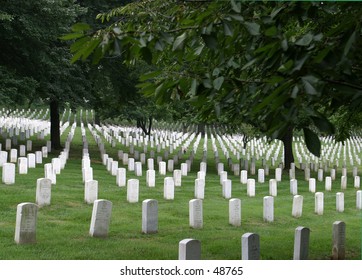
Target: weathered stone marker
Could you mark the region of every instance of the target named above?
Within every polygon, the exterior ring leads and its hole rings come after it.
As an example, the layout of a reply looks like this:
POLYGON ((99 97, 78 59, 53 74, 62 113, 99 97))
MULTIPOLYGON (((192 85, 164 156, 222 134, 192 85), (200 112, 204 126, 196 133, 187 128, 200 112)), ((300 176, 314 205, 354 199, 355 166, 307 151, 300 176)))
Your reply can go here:
POLYGON ((130 203, 137 203, 139 200, 139 180, 137 179, 129 179, 127 183, 127 201, 130 203))
POLYGON ((189 201, 189 224, 191 228, 199 229, 203 227, 203 204, 201 199, 193 199, 189 201))
POLYGON ((293 259, 296 260, 306 260, 308 259, 309 247, 309 243, 310 229, 304 227, 298 226, 295 231, 294 248, 294 254, 293 259))
POLYGON ((233 198, 229 200, 229 224, 235 226, 241 226, 241 200, 236 198, 233 198))
POLYGON ((242 249, 242 260, 259 260, 260 258, 260 239, 258 234, 252 233, 246 233, 242 235, 242 241, 241 239, 242 246, 241 251, 242 249))
POLYGON ((94 202, 91 221, 90 230, 89 234, 93 237, 103 237, 103 238, 108 236, 109 227, 111 218, 112 206, 112 202, 107 200, 101 199, 97 200, 94 201, 94 202))
POLYGON ((295 195, 293 198, 292 216, 296 218, 298 218, 302 216, 303 202, 303 196, 299 195, 295 195))
POLYGON ((185 239, 179 242, 179 252, 178 259, 181 260, 201 260, 201 243, 199 240, 191 239, 185 239))
POLYGON ((51 180, 46 178, 39 178, 38 180, 37 178, 36 195, 36 204, 41 207, 42 206, 50 205, 51 203, 51 180))
POLYGON ((339 192, 337 193, 336 194, 336 211, 340 212, 344 212, 344 193, 340 192, 339 192))
POLYGON ((332 259, 337 260, 344 260, 345 258, 345 248, 346 228, 346 224, 341 221, 337 221, 333 223, 333 244, 332 255, 332 259))
POLYGON ((153 199, 147 199, 142 202, 142 232, 148 234, 153 233, 157 233, 158 231, 158 201, 153 199))
POLYGON ((315 193, 315 213, 318 215, 323 215, 324 207, 324 194, 322 192, 319 192, 315 193))
POLYGON ((273 222, 274 220, 274 197, 270 196, 265 196, 263 200, 263 217, 264 221, 269 222, 273 222))
POLYGON ((98 199, 98 181, 96 180, 90 180, 85 182, 84 197, 84 199, 87 204, 91 204, 95 202, 94 201, 98 199))
POLYGON ((36 231, 37 217, 38 207, 36 204, 27 202, 25 203, 21 203, 17 205, 16 224, 15 233, 15 237, 14 239, 17 244, 36 243, 36 231))

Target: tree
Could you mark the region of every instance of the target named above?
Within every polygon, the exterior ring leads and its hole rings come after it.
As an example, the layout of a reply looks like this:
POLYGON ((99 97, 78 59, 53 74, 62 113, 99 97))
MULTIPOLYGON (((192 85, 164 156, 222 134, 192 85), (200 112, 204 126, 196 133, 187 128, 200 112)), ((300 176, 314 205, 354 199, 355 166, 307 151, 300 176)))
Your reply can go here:
POLYGON ((293 158, 291 141, 294 129, 302 129, 308 149, 318 157, 320 153, 320 143, 317 131, 329 134, 334 133, 334 127, 328 119, 341 105, 351 108, 360 106, 362 101, 360 67, 361 26, 362 6, 348 2, 248 2, 232 0, 228 1, 170 1, 150 0, 135 2, 98 16, 104 21, 118 16, 117 20, 101 30, 80 30, 72 36, 77 36, 77 48, 73 48, 74 59, 87 59, 91 53, 94 60, 98 61, 105 55, 121 56, 121 60, 131 64, 139 58, 163 68, 147 75, 153 81, 140 84, 146 94, 154 93, 157 99, 165 102, 175 99, 189 99, 198 109, 198 115, 205 120, 224 118, 234 123, 249 123, 270 137, 282 139, 285 149, 285 168, 289 168, 293 158))
POLYGON ((71 0, 52 1, 48 0, 22 1, 10 1, 0 0, 1 10, 0 14, 5 15, 0 17, 1 22, 0 31, 1 50, 0 57, 0 71, 5 74, 0 78, 5 86, 0 93, 8 97, 2 100, 6 105, 19 104, 26 104, 30 105, 34 102, 41 102, 49 105, 51 114, 51 133, 52 149, 61 149, 59 127, 59 107, 66 102, 72 104, 84 103, 83 97, 87 95, 88 84, 84 76, 84 71, 77 65, 71 65, 68 43, 62 42, 58 39, 62 34, 70 32, 70 26, 74 24, 78 15, 86 11, 71 0))

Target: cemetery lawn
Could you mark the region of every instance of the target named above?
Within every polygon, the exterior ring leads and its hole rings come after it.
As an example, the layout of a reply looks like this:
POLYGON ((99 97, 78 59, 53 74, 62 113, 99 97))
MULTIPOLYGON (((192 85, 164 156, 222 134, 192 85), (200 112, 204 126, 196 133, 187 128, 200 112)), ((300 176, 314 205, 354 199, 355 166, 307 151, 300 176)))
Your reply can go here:
MULTIPOLYGON (((231 175, 230 169, 226 168, 232 183, 232 197, 242 199, 242 223, 239 228, 228 224, 228 200, 222 197, 222 190, 214 163, 210 142, 208 152, 208 168, 206 177, 205 198, 203 202, 203 229, 190 229, 189 224, 189 201, 194 198, 194 183, 202 154, 202 143, 196 154, 191 173, 186 177, 182 177, 182 187, 175 187, 175 198, 172 202, 163 199, 163 176, 158 175, 156 161, 156 188, 146 188, 146 169, 143 165, 143 177, 136 177, 133 172, 127 171, 127 179, 135 178, 140 180, 140 189, 139 202, 131 204, 126 201, 126 187, 117 187, 116 177, 111 175, 102 164, 99 151, 88 129, 87 136, 94 179, 99 181, 98 198, 112 201, 113 205, 109 234, 107 238, 93 238, 88 235, 93 205, 84 204, 84 184, 82 180, 81 160, 82 148, 80 128, 78 126, 70 148, 70 157, 52 189, 51 205, 39 209, 37 224, 37 244, 17 245, 14 241, 16 210, 18 204, 24 202, 35 202, 36 179, 44 177, 43 164, 51 161, 51 157, 58 156, 59 152, 53 152, 34 169, 30 169, 26 175, 16 175, 16 182, 13 186, 0 183, 0 259, 7 260, 33 259, 38 260, 159 260, 178 258, 178 244, 182 239, 193 238, 201 241, 202 252, 201 258, 207 260, 236 260, 241 258, 241 237, 244 233, 251 232, 259 234, 260 240, 261 259, 288 260, 293 259, 294 237, 295 227, 302 226, 310 228, 310 236, 309 259, 327 260, 331 258, 332 250, 332 224, 336 221, 344 221, 346 225, 346 259, 361 259, 362 212, 356 209, 356 189, 354 188, 351 170, 348 175, 348 185, 345 193, 345 211, 341 213, 336 212, 336 193, 341 191, 340 182, 341 170, 337 171, 337 180, 333 182, 331 193, 324 191, 324 182, 317 182, 317 191, 324 192, 324 214, 319 216, 314 213, 314 194, 310 193, 302 171, 297 169, 298 193, 304 197, 302 218, 293 218, 291 214, 293 197, 289 191, 289 175, 284 171, 282 182, 278 183, 278 195, 274 200, 274 223, 263 222, 263 197, 269 195, 269 179, 274 178, 274 168, 271 169, 263 184, 256 183, 256 197, 246 197, 246 185, 242 185, 238 176, 231 175), (157 199, 159 208, 158 234, 142 234, 142 202, 146 199, 157 199)), ((128 150, 119 144, 113 149, 103 138, 107 152, 113 159, 117 159, 117 150, 128 150)), ((39 150, 46 140, 34 140, 34 150, 39 150)), ((179 168, 181 162, 185 162, 188 154, 174 167, 179 168)), ((70 128, 63 134, 63 144, 70 128)), ((311 172, 311 177, 316 178, 316 173, 311 172)), ((226 166, 226 158, 220 157, 226 166)), ((257 175, 248 176, 257 180, 257 175)), ((5 139, 1 138, 4 147, 5 139)))

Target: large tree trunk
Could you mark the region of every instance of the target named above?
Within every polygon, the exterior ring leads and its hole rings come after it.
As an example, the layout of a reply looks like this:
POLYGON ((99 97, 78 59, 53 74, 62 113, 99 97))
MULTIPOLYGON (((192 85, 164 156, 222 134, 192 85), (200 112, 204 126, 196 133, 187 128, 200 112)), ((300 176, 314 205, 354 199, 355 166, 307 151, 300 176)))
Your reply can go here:
POLYGON ((284 168, 285 170, 289 170, 291 166, 291 162, 292 164, 294 162, 293 147, 292 148, 293 140, 293 127, 289 127, 287 130, 286 134, 282 137, 281 138, 282 143, 283 141, 284 147, 284 168))
POLYGON ((201 136, 204 137, 205 137, 205 124, 203 123, 199 123, 197 127, 198 134, 199 133, 201 133, 201 136))
POLYGON ((51 132, 51 145, 52 149, 56 150, 60 150, 62 147, 61 148, 60 137, 60 128, 59 109, 59 105, 58 101, 54 100, 53 99, 50 103, 50 112, 51 132))

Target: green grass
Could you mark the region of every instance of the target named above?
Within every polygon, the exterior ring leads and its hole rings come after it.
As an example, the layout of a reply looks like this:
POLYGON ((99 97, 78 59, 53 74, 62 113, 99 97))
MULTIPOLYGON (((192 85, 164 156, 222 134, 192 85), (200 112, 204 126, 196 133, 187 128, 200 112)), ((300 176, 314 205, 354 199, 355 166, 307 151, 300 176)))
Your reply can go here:
MULTIPOLYGON (((353 186, 352 173, 348 178, 348 187, 345 191, 345 212, 337 213, 335 209, 335 193, 341 190, 339 180, 333 182, 332 192, 325 192, 325 207, 323 216, 314 215, 314 194, 308 192, 308 183, 304 181, 304 173, 297 171, 298 186, 299 194, 304 196, 303 216, 297 219, 291 216, 293 196, 289 193, 288 173, 283 173, 283 182, 278 184, 278 195, 275 199, 274 223, 263 222, 263 197, 268 195, 268 180, 275 176, 272 168, 264 184, 256 184, 256 197, 251 198, 246 196, 246 186, 240 184, 238 176, 228 175, 233 182, 233 197, 242 199, 242 227, 234 227, 228 224, 228 200, 221 197, 221 188, 212 155, 211 144, 209 144, 205 197, 203 204, 204 220, 204 229, 190 229, 189 224, 189 200, 194 199, 194 182, 201 157, 203 140, 201 140, 191 173, 182 179, 182 187, 176 188, 174 201, 163 200, 163 176, 156 174, 156 188, 146 188, 145 167, 140 182, 140 192, 139 203, 131 204, 126 201, 126 188, 121 188, 116 185, 116 178, 110 175, 100 161, 100 155, 95 143, 87 129, 87 135, 94 176, 99 182, 98 198, 111 200, 113 204, 109 237, 104 239, 89 237, 89 228, 93 205, 84 204, 84 186, 81 175, 81 135, 78 127, 70 149, 70 158, 61 174, 57 176, 57 184, 52 189, 52 201, 50 206, 40 208, 38 213, 37 236, 37 244, 17 245, 14 241, 16 205, 23 202, 35 202, 36 179, 44 176, 43 165, 38 165, 36 169, 30 169, 27 175, 17 175, 15 185, 0 184, 0 259, 50 259, 54 260, 69 259, 94 259, 98 260, 119 259, 127 260, 144 259, 178 259, 178 241, 187 238, 195 238, 202 242, 202 259, 241 259, 241 236, 248 231, 260 234, 261 259, 278 259, 287 260, 293 258, 294 234, 296 226, 305 226, 311 229, 309 255, 310 259, 330 259, 332 250, 332 223, 339 220, 346 222, 346 259, 361 259, 361 230, 362 226, 361 211, 355 210, 356 190, 353 186), (142 201, 149 198, 157 199, 159 203, 159 230, 157 234, 146 235, 141 233, 142 213, 142 201)), ((127 148, 118 145, 115 149, 105 143, 107 153, 116 160, 118 150, 127 148)), ((324 183, 317 182, 317 191, 323 191, 324 183)), ((50 161, 58 153, 51 153, 49 159, 44 159, 43 164, 50 161)), ((34 144, 35 148, 45 145, 45 140, 34 144)), ((131 172, 127 172, 127 179, 136 178, 131 172)), ((63 135, 63 141, 69 131, 69 127, 63 135)), ((336 176, 341 176, 340 169, 336 176)), ((316 173, 312 172, 312 176, 316 177, 316 173)), ((175 167, 179 168, 181 161, 175 167)))

